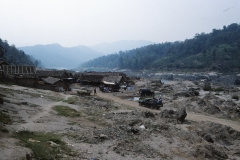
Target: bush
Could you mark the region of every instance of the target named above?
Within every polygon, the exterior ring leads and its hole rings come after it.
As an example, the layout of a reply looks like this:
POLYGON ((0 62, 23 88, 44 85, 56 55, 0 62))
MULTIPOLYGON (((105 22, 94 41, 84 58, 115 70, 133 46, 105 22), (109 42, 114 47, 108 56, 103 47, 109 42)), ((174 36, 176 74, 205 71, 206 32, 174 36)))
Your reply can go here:
POLYGON ((234 99, 239 100, 239 96, 234 94, 233 96, 232 94, 232 99, 234 99))
POLYGON ((220 92, 225 90, 224 89, 220 87, 219 87, 215 89, 216 92, 220 92))
POLYGON ((5 124, 11 124, 12 122, 12 121, 9 115, 4 113, 1 111, 0 112, 0 122, 4 123, 5 124))
POLYGON ((60 136, 53 133, 49 133, 33 132, 26 130, 21 131, 17 132, 15 136, 23 142, 24 146, 25 146, 31 149, 35 158, 40 160, 41 159, 48 160, 52 160, 54 159, 61 154, 65 154, 67 155, 72 154, 70 147, 69 149, 68 147, 64 141, 62 141, 60 136), (52 141, 58 145, 56 146, 51 146, 48 141, 52 141), (29 141, 29 139, 32 139, 38 141, 37 143, 29 141))
POLYGON ((80 117, 80 113, 74 109, 71 108, 67 106, 54 106, 53 109, 54 110, 58 112, 58 115, 66 116, 71 117, 80 117))
POLYGON ((203 89, 205 91, 211 91, 212 89, 210 84, 209 83, 205 83, 203 89))
POLYGON ((194 92, 195 96, 199 96, 199 92, 195 90, 194 92))

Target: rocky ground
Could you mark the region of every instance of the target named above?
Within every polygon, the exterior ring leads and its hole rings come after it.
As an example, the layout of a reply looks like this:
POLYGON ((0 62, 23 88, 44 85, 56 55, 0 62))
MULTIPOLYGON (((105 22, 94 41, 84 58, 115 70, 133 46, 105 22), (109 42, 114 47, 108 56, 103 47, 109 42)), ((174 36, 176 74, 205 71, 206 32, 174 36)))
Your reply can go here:
POLYGON ((190 81, 168 81, 163 84, 156 80, 139 80, 132 86, 130 90, 122 90, 117 93, 102 93, 98 91, 96 96, 79 96, 75 93, 80 86, 77 84, 72 85, 73 91, 62 93, 23 87, 14 85, 0 85, 0 96, 2 99, 0 102, 0 117, 2 122, 0 125, 0 155, 1 159, 26 159, 26 154, 35 159, 105 159, 174 159, 172 160, 187 159, 191 160, 198 159, 228 159, 235 160, 240 159, 240 103, 237 99, 240 94, 238 87, 229 87, 190 81), (139 88, 150 88, 155 91, 157 95, 162 97, 164 104, 160 110, 155 110, 140 106, 132 99, 139 96, 138 93, 139 88), (176 121, 182 108, 186 109, 187 115, 183 123, 176 121))

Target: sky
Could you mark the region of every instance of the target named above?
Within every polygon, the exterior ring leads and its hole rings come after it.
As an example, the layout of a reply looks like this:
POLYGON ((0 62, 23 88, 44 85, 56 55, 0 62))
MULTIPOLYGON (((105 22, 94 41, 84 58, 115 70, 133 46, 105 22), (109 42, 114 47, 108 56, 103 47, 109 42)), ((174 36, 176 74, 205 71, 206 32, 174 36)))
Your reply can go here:
POLYGON ((79 45, 84 45, 89 46, 105 42, 113 42, 121 40, 143 40, 152 41, 156 43, 180 41, 187 39, 193 38, 196 33, 209 33, 214 29, 222 29, 224 25, 229 25, 233 23, 240 23, 240 0, 0 0, 0 39, 7 40, 9 45, 13 44, 17 47, 27 46, 31 46, 39 44, 50 44, 57 43, 65 47, 71 47, 79 45))

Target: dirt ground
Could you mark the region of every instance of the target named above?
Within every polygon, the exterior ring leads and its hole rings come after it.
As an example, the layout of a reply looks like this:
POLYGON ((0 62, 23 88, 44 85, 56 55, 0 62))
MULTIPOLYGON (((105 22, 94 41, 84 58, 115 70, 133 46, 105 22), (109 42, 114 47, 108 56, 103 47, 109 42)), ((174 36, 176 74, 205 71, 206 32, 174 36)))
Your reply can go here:
POLYGON ((233 94, 239 95, 239 88, 225 88, 220 91, 206 91, 202 90, 203 84, 196 84, 190 81, 170 81, 160 85, 158 82, 147 80, 140 80, 129 90, 120 90, 120 92, 110 93, 103 93, 97 90, 97 96, 77 96, 77 90, 80 86, 77 84, 72 85, 72 91, 62 93, 36 89, 12 85, 0 85, 0 94, 3 98, 4 103, 0 105, 0 111, 10 116, 12 120, 11 124, 1 123, 9 132, 0 132, 0 159, 25 159, 27 153, 32 154, 35 159, 33 151, 23 144, 14 134, 23 131, 51 133, 59 135, 66 146, 71 150, 71 154, 65 153, 57 155, 55 159, 119 159, 171 159, 175 160, 184 159, 190 160, 199 159, 240 159, 240 105, 239 101, 231 98, 233 94), (164 103, 160 110, 156 110, 141 106, 133 98, 138 96, 138 90, 145 87, 150 88, 160 94, 164 103), (59 115, 57 111, 52 108, 55 106, 66 106, 77 111, 80 116, 72 117, 59 115), (181 123, 177 122, 176 117, 176 111, 183 107, 186 107, 187 115, 185 122, 181 123), (199 95, 192 94, 193 89, 197 91, 199 95))

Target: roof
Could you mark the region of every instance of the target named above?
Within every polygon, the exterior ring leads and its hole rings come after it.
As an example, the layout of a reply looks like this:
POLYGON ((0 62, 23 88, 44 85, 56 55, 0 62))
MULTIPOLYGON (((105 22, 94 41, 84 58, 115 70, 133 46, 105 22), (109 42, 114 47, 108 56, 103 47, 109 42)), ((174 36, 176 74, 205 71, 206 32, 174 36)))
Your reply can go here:
POLYGON ((111 82, 103 81, 104 84, 113 85, 115 85, 115 83, 111 82))
POLYGON ((121 81, 122 77, 123 76, 107 76, 109 77, 105 77, 104 76, 103 81, 111 83, 119 83, 121 81))
POLYGON ((0 59, 0 65, 8 65, 10 64, 5 61, 1 61, 0 59))
POLYGON ((26 74, 34 74, 36 73, 36 69, 35 66, 24 66, 8 65, 2 65, 2 67, 1 68, 5 75, 21 74, 21 75, 26 74))
POLYGON ((44 82, 51 84, 54 84, 59 81, 61 80, 58 78, 48 77, 43 79, 44 81, 44 82))
POLYGON ((66 70, 37 70, 37 72, 36 72, 39 77, 66 77, 67 79, 68 75, 67 73, 66 70))
POLYGON ((101 75, 82 75, 80 79, 82 81, 84 81, 87 82, 85 81, 90 82, 101 82, 103 78, 103 76, 101 75))

